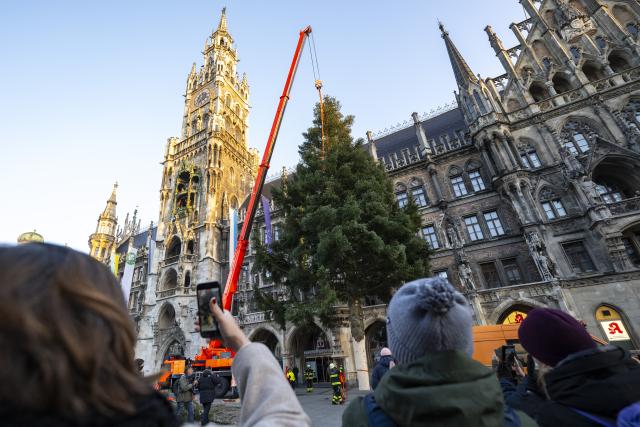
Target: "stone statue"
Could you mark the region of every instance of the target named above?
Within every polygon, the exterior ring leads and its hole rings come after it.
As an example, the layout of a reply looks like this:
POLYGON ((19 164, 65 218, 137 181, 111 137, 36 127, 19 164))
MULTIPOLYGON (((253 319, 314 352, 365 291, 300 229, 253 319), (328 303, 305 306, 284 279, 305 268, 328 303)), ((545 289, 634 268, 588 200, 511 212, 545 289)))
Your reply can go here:
POLYGON ((580 178, 578 182, 580 187, 584 192, 592 206, 602 204, 602 200, 600 195, 597 189, 597 185, 589 178, 585 175, 580 178))
POLYGON ((568 171, 570 177, 575 177, 581 175, 585 173, 583 166, 573 153, 571 153, 568 149, 564 147, 560 147, 559 152, 568 171))
POLYGON ((555 279, 554 273, 555 271, 555 265, 545 252, 544 244, 537 231, 533 231, 525 234, 525 239, 527 242, 529 249, 531 255, 543 281, 550 281, 555 279))
POLYGON ((473 291, 476 289, 472 274, 472 270, 466 262, 459 265, 459 275, 461 283, 467 291, 473 291))

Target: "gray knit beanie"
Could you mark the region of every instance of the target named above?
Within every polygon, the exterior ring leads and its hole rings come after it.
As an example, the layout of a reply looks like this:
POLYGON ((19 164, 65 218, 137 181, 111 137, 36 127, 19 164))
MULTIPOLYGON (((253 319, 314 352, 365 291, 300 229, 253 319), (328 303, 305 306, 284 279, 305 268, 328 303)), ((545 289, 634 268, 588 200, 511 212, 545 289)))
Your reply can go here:
POLYGON ((389 346, 399 363, 407 363, 419 358, 428 353, 449 350, 459 350, 471 356, 473 352, 472 325, 472 313, 467 301, 448 281, 441 277, 419 279, 405 284, 396 292, 388 306, 387 315, 387 334, 389 346))

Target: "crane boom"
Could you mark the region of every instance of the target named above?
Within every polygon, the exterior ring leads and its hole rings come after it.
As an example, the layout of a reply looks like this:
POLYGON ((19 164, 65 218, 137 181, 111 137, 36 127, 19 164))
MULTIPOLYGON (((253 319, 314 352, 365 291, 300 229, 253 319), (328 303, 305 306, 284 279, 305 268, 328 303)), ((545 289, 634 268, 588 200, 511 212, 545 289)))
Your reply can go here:
POLYGON ((289 71, 271 128, 267 143, 252 191, 242 228, 238 238, 237 246, 234 255, 225 287, 223 297, 223 306, 225 310, 231 310, 232 298, 236 291, 239 276, 249 242, 249 237, 253 224, 257 207, 259 202, 276 141, 291 89, 295 76, 305 41, 312 31, 311 26, 300 31, 297 45, 289 71))

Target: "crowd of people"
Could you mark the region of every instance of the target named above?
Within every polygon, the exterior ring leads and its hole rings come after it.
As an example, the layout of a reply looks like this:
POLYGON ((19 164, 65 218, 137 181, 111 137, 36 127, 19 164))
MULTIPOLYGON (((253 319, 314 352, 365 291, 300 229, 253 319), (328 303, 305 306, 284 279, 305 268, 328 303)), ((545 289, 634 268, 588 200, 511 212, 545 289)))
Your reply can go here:
MULTIPOLYGON (((404 284, 394 295, 387 308, 387 345, 372 373, 370 393, 352 400, 343 412, 343 426, 408 426, 427 425, 450 426, 640 426, 640 364, 624 349, 610 345, 597 345, 581 323, 563 311, 541 307, 530 311, 519 328, 519 341, 528 354, 524 362, 515 353, 504 351, 495 371, 473 360, 472 313, 468 300, 443 278, 426 278, 404 284)), ((196 380, 189 368, 175 383, 176 408, 140 374, 144 363, 134 356, 135 330, 116 279, 106 267, 88 256, 67 248, 42 243, 0 248, 0 362, 5 369, 0 394, 0 421, 7 426, 181 426, 175 410, 187 412, 187 422, 194 422, 193 396, 197 389, 203 409, 200 422, 207 424, 219 377, 206 369, 196 380)), ((226 346, 236 352, 232 370, 241 398, 238 426, 308 426, 312 425, 276 359, 264 344, 250 342, 230 313, 220 309, 213 299, 209 307, 218 323, 226 346)), ((303 374, 309 391, 313 389, 313 372, 309 365, 303 374)), ((339 385, 339 368, 334 366, 328 376, 339 385)), ((332 403, 342 403, 334 388, 332 403)))

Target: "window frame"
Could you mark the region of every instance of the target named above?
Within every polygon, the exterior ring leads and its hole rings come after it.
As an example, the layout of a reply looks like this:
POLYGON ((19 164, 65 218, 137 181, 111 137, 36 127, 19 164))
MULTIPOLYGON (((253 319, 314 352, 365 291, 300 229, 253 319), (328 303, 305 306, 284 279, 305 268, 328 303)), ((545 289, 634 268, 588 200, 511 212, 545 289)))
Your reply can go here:
POLYGON ((396 194, 396 201, 398 205, 398 207, 403 208, 409 203, 409 199, 407 190, 403 190, 401 191, 396 191, 395 196, 396 194), (401 195, 405 195, 402 198, 401 195))
POLYGON ((438 270, 433 272, 434 276, 435 277, 439 277, 449 281, 448 270, 449 269, 441 269, 443 270, 438 270))
POLYGON ((495 238, 503 236, 507 234, 503 224, 496 208, 494 210, 483 212, 482 216, 485 223, 489 232, 489 236, 492 238, 495 238), (487 218, 488 215, 495 215, 495 217, 487 218), (496 234, 493 234, 495 230, 496 234), (497 221, 497 226, 495 225, 497 221))
POLYGON ((511 257, 507 258, 500 259, 500 263, 504 272, 504 275, 508 286, 513 286, 522 284, 526 282, 523 273, 523 271, 518 261, 517 257, 511 257), (517 283, 511 280, 508 272, 513 270, 508 269, 507 266, 513 266, 519 277, 517 283))
POLYGON ((493 261, 489 261, 478 263, 484 284, 487 289, 493 289, 500 288, 504 286, 503 281, 500 275, 496 261, 492 260, 493 261), (493 271, 494 277, 498 282, 490 282, 487 277, 487 276, 484 266, 493 266, 493 271))
POLYGON ((463 173, 458 175, 452 176, 448 179, 450 179, 450 183, 452 187, 455 198, 460 198, 465 196, 469 194, 466 184, 464 181, 463 173))
POLYGON ((573 273, 580 275, 581 274, 588 274, 593 273, 598 271, 596 266, 591 255, 588 250, 583 240, 575 240, 571 241, 563 242, 560 245, 571 269, 573 273), (582 264, 585 259, 587 260, 591 267, 591 269, 583 270, 582 266, 578 266, 575 264, 570 252, 567 251, 567 247, 571 245, 580 245, 583 250, 583 252, 586 256, 580 263, 582 264))
POLYGON ((463 223, 464 221, 466 231, 469 238, 472 242, 480 241, 485 239, 484 233, 477 215, 471 215, 469 216, 463 217, 463 223), (468 223, 467 220, 471 220, 473 219, 476 223, 468 223), (470 227, 473 228, 473 234, 470 230, 470 227))
POLYGON ((434 224, 427 224, 421 227, 421 233, 423 238, 427 243, 430 249, 435 250, 440 249, 441 247, 438 237, 438 233, 434 224), (426 229, 430 229, 434 232, 426 234, 425 231, 426 229))
POLYGON ((481 172, 480 174, 480 169, 475 169, 473 170, 468 172, 468 177, 474 192, 476 193, 482 191, 486 190, 486 186, 483 178, 481 172), (472 174, 476 175, 472 177, 472 174), (478 188, 475 187, 478 186, 478 188))
POLYGON ((419 186, 415 186, 411 188, 411 196, 418 207, 425 207, 429 205, 429 201, 424 186, 420 185, 419 186), (419 202, 419 197, 416 197, 415 193, 416 191, 420 191, 420 195, 422 199, 422 202, 419 202))
POLYGON ((564 218, 568 216, 566 208, 562 202, 560 197, 540 201, 540 203, 546 218, 549 222, 560 218, 564 218), (548 214, 552 213, 552 217, 548 214), (546 209, 548 205, 549 209, 546 209))

